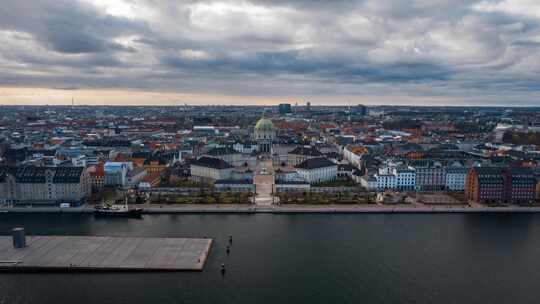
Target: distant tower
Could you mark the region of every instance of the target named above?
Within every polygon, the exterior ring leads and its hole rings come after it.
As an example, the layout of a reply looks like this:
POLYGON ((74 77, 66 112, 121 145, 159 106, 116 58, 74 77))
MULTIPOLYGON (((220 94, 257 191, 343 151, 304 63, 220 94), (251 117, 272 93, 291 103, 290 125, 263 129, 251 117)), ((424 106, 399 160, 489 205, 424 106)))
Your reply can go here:
POLYGON ((348 121, 351 122, 351 110, 350 101, 348 101, 348 121))
POLYGON ((366 116, 367 114, 367 107, 361 104, 360 103, 357 107, 357 111, 356 111, 358 115, 362 116, 366 116))
POLYGON ((74 109, 75 104, 73 96, 72 99, 71 108, 74 109))
POLYGON ((281 103, 283 104, 279 104, 278 107, 279 114, 281 114, 283 115, 291 112, 291 105, 287 103, 281 103))

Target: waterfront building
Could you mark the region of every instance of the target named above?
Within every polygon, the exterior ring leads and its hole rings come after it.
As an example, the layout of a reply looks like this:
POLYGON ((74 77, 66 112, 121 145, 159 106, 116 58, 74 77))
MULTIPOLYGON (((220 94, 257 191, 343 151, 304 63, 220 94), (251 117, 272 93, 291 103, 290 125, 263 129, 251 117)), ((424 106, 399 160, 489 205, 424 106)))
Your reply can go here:
POLYGON ((484 167, 477 167, 469 170, 467 177, 465 193, 468 200, 479 203, 532 203, 535 198, 536 179, 530 168, 484 167))
POLYGON ((446 171, 444 167, 439 163, 435 162, 435 163, 428 166, 421 166, 415 167, 416 175, 415 186, 418 191, 440 191, 445 189, 446 183, 445 179, 446 177, 446 171))
POLYGON ((377 182, 377 190, 381 191, 391 189, 393 190, 397 188, 397 177, 395 174, 389 173, 380 173, 373 176, 376 178, 377 182))
POLYGON ((533 172, 530 168, 520 167, 512 167, 505 171, 505 195, 504 200, 508 202, 515 203, 530 203, 534 202, 535 198, 536 184, 536 179, 533 172))
POLYGON ((338 165, 323 157, 317 158, 310 158, 294 167, 298 170, 297 171, 299 176, 304 180, 311 184, 326 182, 335 180, 337 177, 337 166, 338 165))
POLYGON ((479 167, 477 168, 472 168, 468 174, 466 184, 466 196, 468 200, 479 203, 482 202, 486 203, 489 202, 502 202, 503 198, 504 188, 503 168, 497 167, 479 167))
POLYGON ((416 172, 414 168, 410 167, 398 167, 394 169, 394 173, 396 176, 396 189, 402 191, 410 191, 415 189, 416 181, 416 172))
POLYGON ((463 167, 451 167, 446 169, 446 178, 445 176, 446 189, 452 191, 464 191, 466 182, 466 178, 469 170, 469 168, 463 167))
POLYGON ((97 164, 92 166, 91 166, 87 169, 91 182, 91 184, 92 192, 96 193, 104 189, 105 183, 105 177, 104 164, 105 163, 101 162, 97 164))
POLYGON ((380 168, 378 174, 374 175, 377 184, 376 188, 381 191, 384 190, 391 190, 410 191, 415 189, 416 181, 416 172, 414 168, 406 166, 401 163, 395 163, 391 161, 386 161, 384 167, 380 168))
POLYGON ((204 156, 202 156, 191 164, 191 177, 194 181, 207 182, 213 182, 217 180, 224 180, 231 179, 232 176, 233 166, 227 162, 221 159, 204 156))
POLYGON ((70 203, 78 204, 91 195, 91 181, 87 171, 82 167, 0 167, 0 202, 6 203, 23 204, 57 204, 66 202, 70 203))

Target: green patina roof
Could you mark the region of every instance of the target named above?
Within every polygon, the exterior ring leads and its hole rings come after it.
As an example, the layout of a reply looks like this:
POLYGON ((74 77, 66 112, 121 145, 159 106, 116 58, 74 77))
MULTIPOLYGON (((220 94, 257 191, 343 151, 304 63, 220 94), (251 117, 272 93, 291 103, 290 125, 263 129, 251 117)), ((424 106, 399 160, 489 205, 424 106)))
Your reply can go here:
POLYGON ((271 120, 266 118, 262 118, 256 123, 255 128, 257 130, 271 130, 275 127, 274 126, 271 120))

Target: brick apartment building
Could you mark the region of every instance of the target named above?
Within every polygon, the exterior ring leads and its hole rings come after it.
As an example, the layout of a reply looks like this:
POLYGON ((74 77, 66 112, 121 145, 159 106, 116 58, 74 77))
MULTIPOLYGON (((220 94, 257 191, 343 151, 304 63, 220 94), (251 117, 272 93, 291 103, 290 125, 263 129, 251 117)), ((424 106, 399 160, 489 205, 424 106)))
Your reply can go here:
POLYGON ((535 201, 536 181, 533 171, 528 168, 516 167, 509 168, 505 167, 475 167, 470 170, 467 177, 465 193, 468 200, 479 203, 531 203, 535 201))

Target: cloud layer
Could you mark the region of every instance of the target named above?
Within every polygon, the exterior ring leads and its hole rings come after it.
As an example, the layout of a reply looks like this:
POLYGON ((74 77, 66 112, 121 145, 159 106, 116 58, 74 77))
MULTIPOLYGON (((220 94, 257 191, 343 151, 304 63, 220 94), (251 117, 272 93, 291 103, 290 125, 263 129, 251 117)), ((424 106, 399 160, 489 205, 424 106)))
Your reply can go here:
POLYGON ((311 98, 339 102, 340 96, 380 98, 385 100, 407 96, 407 100, 431 98, 473 100, 475 104, 506 104, 539 105, 540 95, 540 5, 537 0, 360 0, 356 1, 290 0, 212 1, 136 0, 36 0, 32 1, 4 0, 0 8, 0 86, 33 86, 57 88, 130 89, 187 93, 256 96, 268 98, 311 98))

